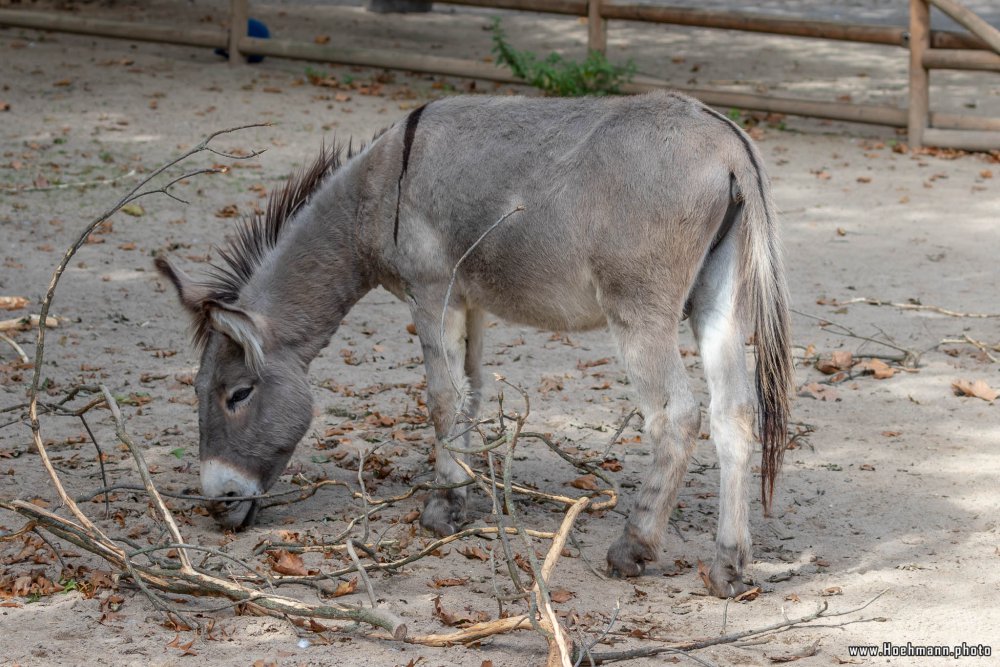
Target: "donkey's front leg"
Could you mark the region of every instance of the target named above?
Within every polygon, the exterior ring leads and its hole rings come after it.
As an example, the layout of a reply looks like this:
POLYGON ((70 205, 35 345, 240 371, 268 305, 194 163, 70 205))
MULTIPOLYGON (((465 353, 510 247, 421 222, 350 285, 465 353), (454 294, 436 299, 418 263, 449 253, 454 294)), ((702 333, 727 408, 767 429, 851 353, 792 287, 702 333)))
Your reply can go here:
MULTIPOLYGON (((474 417, 477 392, 466 377, 466 310, 460 306, 450 306, 445 315, 444 337, 442 341, 440 311, 418 305, 423 303, 440 304, 443 298, 414 301, 411 309, 424 354, 427 383, 427 401, 435 431, 435 483, 441 485, 462 483, 470 479, 460 463, 465 463, 467 456, 459 452, 468 448, 468 435, 452 440, 454 432, 474 417)), ((467 488, 463 487, 433 491, 426 501, 420 520, 421 525, 440 536, 452 535, 465 521, 467 488)))

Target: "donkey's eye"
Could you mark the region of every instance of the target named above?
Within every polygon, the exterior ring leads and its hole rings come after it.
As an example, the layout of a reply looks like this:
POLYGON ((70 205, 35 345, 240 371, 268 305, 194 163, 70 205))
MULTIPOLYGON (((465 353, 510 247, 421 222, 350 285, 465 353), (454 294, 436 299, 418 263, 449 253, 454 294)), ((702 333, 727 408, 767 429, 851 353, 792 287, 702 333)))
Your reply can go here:
POLYGON ((252 387, 243 387, 234 391, 228 400, 227 403, 230 410, 234 409, 238 405, 248 399, 254 389, 252 387))

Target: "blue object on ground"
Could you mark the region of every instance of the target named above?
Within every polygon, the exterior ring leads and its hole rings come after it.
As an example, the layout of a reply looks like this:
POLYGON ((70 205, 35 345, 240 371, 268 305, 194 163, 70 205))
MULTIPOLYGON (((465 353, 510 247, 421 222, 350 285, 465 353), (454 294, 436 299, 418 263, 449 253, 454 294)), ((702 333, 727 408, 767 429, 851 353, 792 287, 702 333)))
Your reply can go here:
MULTIPOLYGON (((270 32, 266 25, 262 22, 256 19, 250 18, 248 21, 247 36, 252 37, 266 39, 270 38, 270 32)), ((260 63, 265 57, 258 55, 245 56, 248 63, 260 63)), ((229 55, 228 50, 223 48, 217 48, 214 53, 228 59, 229 55)))

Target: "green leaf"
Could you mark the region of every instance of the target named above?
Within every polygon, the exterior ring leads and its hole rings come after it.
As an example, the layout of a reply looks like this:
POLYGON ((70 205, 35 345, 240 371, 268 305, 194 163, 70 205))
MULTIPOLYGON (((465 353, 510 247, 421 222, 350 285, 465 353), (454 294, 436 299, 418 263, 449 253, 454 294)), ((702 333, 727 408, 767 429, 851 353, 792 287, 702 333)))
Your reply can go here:
POLYGON ((186 453, 186 449, 182 447, 178 447, 170 451, 170 454, 180 460, 186 453))
POLYGON ((138 204, 132 203, 124 206, 120 209, 122 213, 124 213, 133 217, 139 217, 144 216, 145 212, 142 206, 138 204))

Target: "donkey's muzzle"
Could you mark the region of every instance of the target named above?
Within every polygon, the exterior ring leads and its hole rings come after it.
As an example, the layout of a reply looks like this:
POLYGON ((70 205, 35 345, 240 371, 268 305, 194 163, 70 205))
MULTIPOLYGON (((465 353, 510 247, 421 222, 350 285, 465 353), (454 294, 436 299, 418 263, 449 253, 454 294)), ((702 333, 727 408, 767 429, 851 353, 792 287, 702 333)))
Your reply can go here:
POLYGON ((208 500, 206 506, 209 512, 224 529, 239 530, 252 526, 260 505, 259 500, 208 500))
POLYGON ((252 525, 260 506, 260 501, 251 497, 262 493, 259 484, 241 471, 225 462, 217 459, 211 459, 202 463, 201 482, 203 495, 212 499, 206 501, 206 509, 224 529, 238 530, 252 525))

